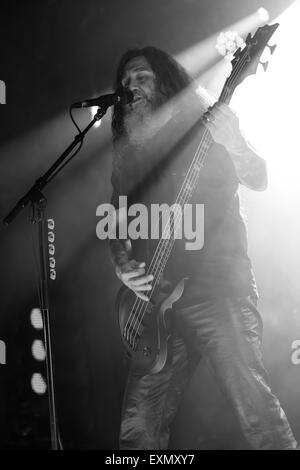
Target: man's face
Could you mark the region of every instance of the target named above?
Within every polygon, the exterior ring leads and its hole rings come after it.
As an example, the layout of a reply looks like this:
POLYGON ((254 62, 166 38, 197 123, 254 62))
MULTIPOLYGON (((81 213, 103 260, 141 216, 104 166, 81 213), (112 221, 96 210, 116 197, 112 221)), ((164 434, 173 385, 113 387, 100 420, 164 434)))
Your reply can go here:
MULTIPOLYGON (((160 116, 160 113, 155 113, 166 100, 164 94, 157 89, 157 83, 155 74, 145 56, 138 56, 128 61, 124 69, 122 80, 123 87, 129 88, 133 93, 134 98, 132 102, 124 106, 124 128, 129 139, 133 145, 143 146, 166 122, 166 113, 160 116)), ((171 117, 169 111, 167 118, 171 117)))
POLYGON ((156 99, 156 90, 155 75, 146 58, 141 55, 130 60, 125 66, 122 81, 122 85, 132 91, 134 96, 133 102, 126 106, 126 111, 129 112, 135 111, 139 113, 153 110, 156 99))

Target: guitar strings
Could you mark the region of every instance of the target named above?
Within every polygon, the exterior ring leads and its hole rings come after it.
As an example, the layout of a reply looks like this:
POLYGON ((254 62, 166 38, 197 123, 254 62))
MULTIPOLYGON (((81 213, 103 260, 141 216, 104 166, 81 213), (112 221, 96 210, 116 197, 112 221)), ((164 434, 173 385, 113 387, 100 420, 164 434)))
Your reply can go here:
MULTIPOLYGON (((153 257, 148 271, 154 275, 155 279, 151 294, 150 293, 149 300, 150 300, 153 294, 153 292, 160 279, 160 277, 164 269, 171 251, 176 240, 172 238, 171 239, 163 241, 157 249, 153 257), (157 264, 153 270, 154 258, 158 257, 161 252, 165 252, 164 256, 157 264)), ((146 307, 144 312, 140 310, 137 313, 136 319, 134 323, 128 327, 136 330, 133 339, 130 340, 134 342, 145 313, 147 308, 143 303, 143 299, 139 299, 141 308, 146 307), (138 328, 135 327, 138 322, 138 328)), ((187 198, 191 195, 191 191, 186 188, 181 191, 180 197, 177 198, 176 202, 181 198, 187 198)), ((199 171, 192 170, 195 174, 189 176, 191 183, 192 181, 191 187, 198 180, 199 171)), ((179 212, 180 214, 180 209, 176 209, 174 219, 174 225, 176 225, 180 219, 179 212)), ((207 131, 207 134, 203 136, 203 140, 200 141, 200 146, 202 143, 208 136, 209 131, 207 131)), ((205 157, 205 154, 201 151, 201 157, 205 157)), ((198 158, 199 152, 194 155, 198 158)), ((173 233, 176 232, 174 228, 173 233)), ((202 158, 203 162, 205 158, 202 158)))
MULTIPOLYGON (((170 239, 162 239, 165 233, 168 228, 170 219, 169 218, 161 238, 156 248, 148 269, 148 273, 152 274, 156 272, 162 271, 159 265, 155 260, 156 257, 158 257, 159 253, 163 251, 168 247, 164 246, 169 243, 170 239), (154 267, 155 264, 158 264, 158 267, 154 267)), ((189 172, 188 172, 181 188, 176 199, 175 204, 178 204, 178 200, 182 199, 184 194, 187 190, 182 188, 186 184, 186 180, 190 177, 188 177, 189 172), (182 194, 179 193, 184 193, 182 194)), ((197 148, 195 155, 192 162, 191 167, 193 166, 193 162, 195 158, 199 152, 199 148, 202 144, 203 139, 204 141, 204 136, 202 136, 197 148)), ((133 306, 132 311, 133 312, 135 308, 138 301, 142 307, 143 305, 143 299, 137 298, 133 306)), ((136 321, 132 327, 132 322, 129 327, 128 325, 131 319, 132 313, 128 319, 125 328, 135 327, 136 321)), ((159 278, 156 278, 154 284, 151 295, 154 291, 155 287, 159 280, 159 278)), ((174 217, 175 220, 178 221, 177 214, 174 217)), ((158 223, 160 222, 161 218, 160 216, 158 223)), ((176 212, 180 210, 176 208, 176 212)), ((152 297, 150 296, 149 300, 152 297)), ((135 319, 138 320, 138 317, 135 319)))
MULTIPOLYGON (((154 290, 156 286, 165 267, 169 254, 172 249, 174 243, 174 239, 169 243, 169 247, 159 246, 164 244, 164 242, 160 243, 161 241, 158 244, 149 267, 148 274, 153 268, 154 260, 158 255, 159 252, 163 250, 167 250, 167 255, 163 261, 158 263, 158 269, 156 266, 152 273, 152 274, 156 271, 158 272, 154 275, 160 274, 156 278, 149 299, 150 300, 154 290)), ((125 329, 132 328, 133 331, 138 322, 138 328, 133 338, 133 344, 135 341, 135 339, 147 308, 144 303, 142 299, 137 298, 132 309, 132 313, 133 315, 137 303, 140 303, 141 310, 145 306, 144 312, 138 311, 136 316, 136 320, 133 325, 130 321, 130 318, 132 315, 128 318, 125 329), (130 322, 130 326, 128 328, 129 322, 130 322)), ((206 129, 201 139, 195 154, 191 165, 177 197, 176 201, 180 199, 183 195, 179 194, 182 193, 188 192, 187 197, 191 191, 187 191, 187 189, 183 189, 186 184, 186 182, 190 177, 189 173, 193 173, 194 161, 198 158, 199 154, 199 148, 202 147, 202 143, 206 138, 210 136, 210 132, 206 129)), ((193 184, 195 184, 201 169, 201 165, 199 170, 197 170, 194 175, 192 175, 194 179, 193 184)), ((241 68, 241 63, 243 59, 241 59, 237 68, 241 68)), ((233 72, 232 77, 232 81, 236 80, 233 72)), ((204 157, 202 161, 204 161, 206 154, 205 154, 200 157, 204 157)), ((129 338, 131 343, 132 339, 132 333, 129 338)), ((226 91, 224 97, 226 100, 226 91)), ((211 142, 207 142, 208 146, 211 142)), ((231 82, 229 78, 228 83, 231 82)), ((167 243, 170 242, 168 239, 167 243)))
MULTIPOLYGON (((196 151, 189 169, 176 199, 175 204, 182 198, 186 197, 189 198, 193 192, 193 186, 197 181, 205 159, 207 155, 206 151, 212 142, 212 139, 209 131, 206 128, 196 150, 196 151), (189 179, 193 182, 190 186, 192 189, 185 188, 186 184, 189 179), (200 161, 197 166, 196 170, 194 169, 195 163, 200 155, 200 161), (205 149, 201 148, 205 140, 207 140, 205 149)), ((156 286, 159 281, 175 241, 175 239, 170 239, 162 242, 163 234, 157 246, 151 261, 147 274, 152 274, 155 280, 149 296, 149 301, 150 301, 156 286), (165 256, 155 266, 155 258, 158 258, 158 254, 163 251, 165 251, 165 256)), ((144 300, 137 297, 135 301, 128 319, 124 328, 125 337, 129 336, 128 341, 134 345, 137 334, 147 309, 148 305, 144 300), (134 322, 130 319, 133 317, 136 310, 136 317, 134 322), (134 335, 134 332, 138 322, 138 327, 134 335)), ((239 61, 236 68, 231 77, 229 77, 227 85, 234 83, 237 75, 244 64, 247 54, 245 54, 239 61)), ((178 223, 179 218, 176 213, 174 216, 174 225, 178 223)), ((224 100, 228 97, 227 87, 224 94, 224 100)), ((166 226, 169 227, 170 217, 166 226)), ((219 99, 220 100, 222 92, 219 99)))
MULTIPOLYGON (((194 160, 198 159, 200 148, 202 145, 204 140, 208 137, 210 137, 209 131, 205 130, 201 138, 189 169, 179 192, 176 199, 175 204, 178 203, 177 201, 186 196, 189 191, 184 188, 186 181, 190 178, 189 174, 193 171, 192 168, 194 165, 194 160)), ((155 280, 149 299, 150 300, 156 285, 159 281, 160 276, 165 266, 160 267, 158 262, 158 269, 156 266, 153 270, 153 264, 157 264, 156 263, 155 259, 161 251, 166 250, 166 247, 161 245, 165 245, 171 241, 169 240, 163 241, 160 239, 153 256, 151 262, 149 266, 148 273, 160 272, 159 276, 155 280)), ((136 298, 134 305, 133 305, 131 313, 126 323, 124 330, 130 329, 135 327, 140 315, 140 310, 137 314, 134 324, 132 326, 131 318, 134 314, 137 302, 141 308, 145 306, 144 299, 136 298)), ((199 173, 201 169, 201 163, 198 164, 200 168, 195 176, 197 180, 197 178, 199 173)), ((176 222, 178 221, 177 215, 175 216, 176 222)), ((169 223, 165 225, 168 227, 169 223)), ((163 236, 165 232, 163 232, 163 236)), ((209 145, 209 143, 206 144, 209 145)))
MULTIPOLYGON (((156 252, 153 257, 148 272, 151 272, 154 263, 154 259, 158 256, 160 251, 165 251, 164 256, 159 262, 153 271, 154 275, 156 278, 149 300, 151 299, 154 290, 164 269, 170 253, 176 240, 172 239, 170 240, 164 241, 157 247, 156 252)), ((206 149, 213 140, 208 138, 211 136, 208 130, 203 136, 198 147, 202 146, 202 153, 200 161, 201 163, 197 165, 196 172, 194 168, 188 173, 192 173, 186 177, 190 180, 190 188, 184 188, 178 195, 176 202, 181 198, 185 198, 189 199, 193 191, 193 187, 197 180, 202 167, 202 163, 205 159, 206 155, 203 151, 202 142, 206 140, 206 149)), ((147 309, 143 301, 137 299, 133 308, 133 313, 137 303, 139 303, 140 308, 136 316, 134 323, 131 320, 129 328, 131 327, 133 331, 126 331, 127 337, 129 333, 129 341, 134 345, 136 337, 139 332, 139 329, 147 309), (139 327, 136 329, 137 322, 139 327), (143 307, 145 308, 143 312, 143 307)), ((178 209, 175 213, 175 226, 178 225, 178 209)), ((198 148, 194 158, 198 158, 199 154, 199 148, 198 148)), ((129 319, 126 325, 126 329, 128 329, 129 319)), ((172 234, 176 231, 175 227, 172 234)), ((196 166, 192 164, 191 168, 196 166)), ((182 187, 186 186, 185 182, 182 187)))

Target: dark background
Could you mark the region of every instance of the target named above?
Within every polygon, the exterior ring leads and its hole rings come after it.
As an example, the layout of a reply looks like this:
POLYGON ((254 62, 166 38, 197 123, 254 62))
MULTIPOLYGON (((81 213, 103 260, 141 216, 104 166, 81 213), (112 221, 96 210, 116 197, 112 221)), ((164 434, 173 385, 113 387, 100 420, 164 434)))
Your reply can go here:
MULTIPOLYGON (((68 104, 111 89, 117 62, 127 48, 152 44, 172 54, 176 54, 250 14, 262 6, 268 9, 272 20, 293 1, 283 0, 246 1, 230 0, 64 0, 20 1, 1 1, 0 28, 0 79, 5 81, 7 89, 7 104, 0 107, 0 218, 4 217, 13 204, 66 147, 76 132, 67 114, 68 104)), ((96 239, 96 206, 110 200, 110 174, 112 155, 108 114, 100 128, 91 131, 80 154, 45 191, 48 198, 48 217, 54 217, 56 224, 56 242, 57 280, 51 284, 51 308, 59 422, 62 440, 66 449, 117 449, 120 410, 127 369, 114 312, 114 298, 119 286, 110 262, 107 243, 96 239)), ((30 448, 47 447, 47 402, 44 398, 34 395, 30 387, 30 376, 35 367, 30 350, 34 333, 29 320, 31 308, 38 306, 35 266, 32 244, 33 229, 28 222, 28 208, 6 229, 2 228, 0 235, 1 280, 0 285, 0 339, 6 342, 7 365, 0 365, 0 448, 30 448)), ((265 319, 265 358, 274 392, 279 396, 295 432, 300 440, 300 413, 296 389, 299 384, 299 368, 290 363, 291 342, 300 337, 290 312, 299 313, 300 300, 296 281, 293 288, 282 273, 289 270, 282 253, 268 251, 265 261, 257 240, 251 247, 262 299, 261 311, 265 319), (275 265, 285 266, 279 276, 274 276, 266 263, 275 261, 275 265), (273 320, 280 318, 280 325, 273 320)), ((172 448, 243 448, 236 423, 215 384, 205 361, 186 393, 172 430, 172 448)), ((88 110, 76 115, 82 124, 91 118, 88 110)), ((254 215, 249 222, 252 232, 256 222, 254 215)))

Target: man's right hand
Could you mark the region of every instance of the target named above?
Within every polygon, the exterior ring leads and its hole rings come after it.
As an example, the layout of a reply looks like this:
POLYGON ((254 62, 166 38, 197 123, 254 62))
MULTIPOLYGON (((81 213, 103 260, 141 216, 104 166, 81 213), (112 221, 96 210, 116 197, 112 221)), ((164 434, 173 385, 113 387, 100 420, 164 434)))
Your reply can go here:
POLYGON ((118 278, 130 289, 135 292, 136 295, 143 300, 148 301, 150 300, 142 291, 149 291, 153 288, 150 282, 153 280, 153 275, 144 275, 146 262, 138 262, 134 260, 130 260, 122 265, 116 267, 116 273, 118 278))

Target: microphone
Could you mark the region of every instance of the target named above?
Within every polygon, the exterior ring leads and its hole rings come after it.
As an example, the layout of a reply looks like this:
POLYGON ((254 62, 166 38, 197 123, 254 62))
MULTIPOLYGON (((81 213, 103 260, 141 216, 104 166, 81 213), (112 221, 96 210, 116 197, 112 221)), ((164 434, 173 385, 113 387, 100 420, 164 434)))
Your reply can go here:
POLYGON ((132 102, 134 97, 133 92, 127 88, 123 88, 120 93, 113 93, 99 96, 99 97, 82 101, 76 102, 71 105, 72 108, 83 108, 95 106, 105 106, 109 107, 118 103, 124 104, 128 104, 132 102))

